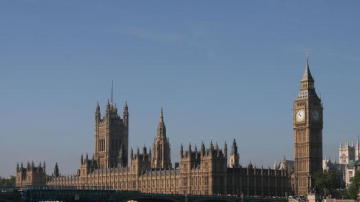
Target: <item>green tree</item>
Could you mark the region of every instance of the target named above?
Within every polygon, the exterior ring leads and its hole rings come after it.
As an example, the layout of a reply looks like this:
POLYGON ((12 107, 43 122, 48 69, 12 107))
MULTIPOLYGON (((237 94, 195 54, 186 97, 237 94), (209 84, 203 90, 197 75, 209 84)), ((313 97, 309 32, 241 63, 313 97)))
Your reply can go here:
POLYGON ((314 180, 314 184, 315 192, 322 198, 326 197, 327 196, 335 196, 339 194, 338 190, 340 187, 341 186, 339 177, 336 172, 332 171, 328 171, 324 172, 319 172, 314 174, 313 176, 314 180))
POLYGON ((359 195, 360 181, 360 173, 358 170, 355 174, 354 178, 352 180, 351 184, 348 189, 348 193, 349 197, 353 199, 357 199, 358 193, 359 195))
POLYGON ((15 187, 15 178, 14 176, 10 176, 10 178, 1 178, 0 176, 0 187, 15 187))

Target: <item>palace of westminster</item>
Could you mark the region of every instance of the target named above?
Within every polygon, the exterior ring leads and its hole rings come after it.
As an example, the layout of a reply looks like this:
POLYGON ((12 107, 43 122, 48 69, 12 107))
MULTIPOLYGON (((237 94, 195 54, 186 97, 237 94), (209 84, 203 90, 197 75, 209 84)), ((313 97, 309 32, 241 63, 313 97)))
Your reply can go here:
POLYGON ((112 99, 106 105, 105 113, 103 116, 98 103, 95 112, 95 151, 90 159, 87 155, 81 157, 80 167, 75 175, 67 176, 61 176, 57 164, 52 175, 47 175, 45 171, 45 163, 38 165, 31 163, 17 165, 16 174, 16 187, 35 186, 64 186, 68 187, 105 186, 120 190, 131 190, 150 193, 186 194, 201 195, 224 194, 252 196, 284 196, 292 193, 300 195, 307 195, 312 189, 313 180, 312 174, 322 170, 322 136, 323 114, 322 103, 315 91, 314 80, 310 72, 308 61, 306 61, 305 70, 300 83, 300 91, 293 104, 294 165, 284 159, 279 166, 273 169, 267 168, 258 168, 250 164, 246 166, 240 165, 238 149, 235 139, 231 145, 230 154, 226 143, 222 148, 211 142, 208 146, 201 144, 199 148, 191 145, 184 148, 181 144, 180 153, 180 161, 173 166, 170 156, 169 136, 167 135, 162 109, 157 129, 157 133, 151 148, 145 148, 129 151, 129 115, 127 103, 124 107, 122 116, 119 115, 118 110, 112 99))

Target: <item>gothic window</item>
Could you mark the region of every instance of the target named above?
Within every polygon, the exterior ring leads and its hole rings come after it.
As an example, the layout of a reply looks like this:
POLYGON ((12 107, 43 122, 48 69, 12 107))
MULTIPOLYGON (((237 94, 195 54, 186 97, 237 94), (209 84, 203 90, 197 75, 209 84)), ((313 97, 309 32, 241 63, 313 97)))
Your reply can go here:
POLYGON ((208 185, 208 177, 205 177, 204 183, 206 184, 204 185, 208 185))
POLYGON ((105 149, 105 141, 106 140, 102 139, 100 140, 99 141, 99 151, 104 151, 105 149))

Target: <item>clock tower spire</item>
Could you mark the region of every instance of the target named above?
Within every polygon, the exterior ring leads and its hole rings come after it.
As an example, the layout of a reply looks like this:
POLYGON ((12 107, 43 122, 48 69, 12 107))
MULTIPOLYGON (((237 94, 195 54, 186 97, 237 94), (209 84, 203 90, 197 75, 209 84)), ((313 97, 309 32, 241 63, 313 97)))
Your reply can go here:
POLYGON ((314 81, 310 70, 308 57, 306 59, 305 70, 300 83, 300 91, 294 102, 293 111, 294 148, 295 164, 295 175, 294 190, 297 195, 305 195, 312 191, 313 185, 313 174, 322 170, 322 142, 323 114, 323 110, 322 103, 315 90, 314 81))

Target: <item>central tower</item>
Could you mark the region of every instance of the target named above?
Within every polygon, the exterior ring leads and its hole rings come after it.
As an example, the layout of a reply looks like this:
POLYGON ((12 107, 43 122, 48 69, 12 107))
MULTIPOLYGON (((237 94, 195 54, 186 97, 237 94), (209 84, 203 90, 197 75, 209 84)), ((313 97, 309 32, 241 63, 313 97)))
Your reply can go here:
POLYGON ((129 118, 128 107, 126 101, 123 111, 123 115, 122 119, 118 113, 117 107, 113 100, 113 86, 111 89, 111 100, 107 103, 106 107, 106 111, 105 116, 101 117, 100 107, 98 103, 97 105, 95 115, 95 150, 94 159, 97 163, 97 168, 105 168, 126 167, 128 163, 128 140, 129 122, 129 118))
POLYGON ((321 99, 317 96, 314 85, 314 80, 311 74, 307 57, 306 62, 305 71, 301 80, 300 91, 294 102, 293 111, 294 146, 295 164, 295 177, 294 190, 297 195, 305 195, 309 193, 313 187, 313 174, 322 170, 322 139, 323 117, 323 109, 321 99))

